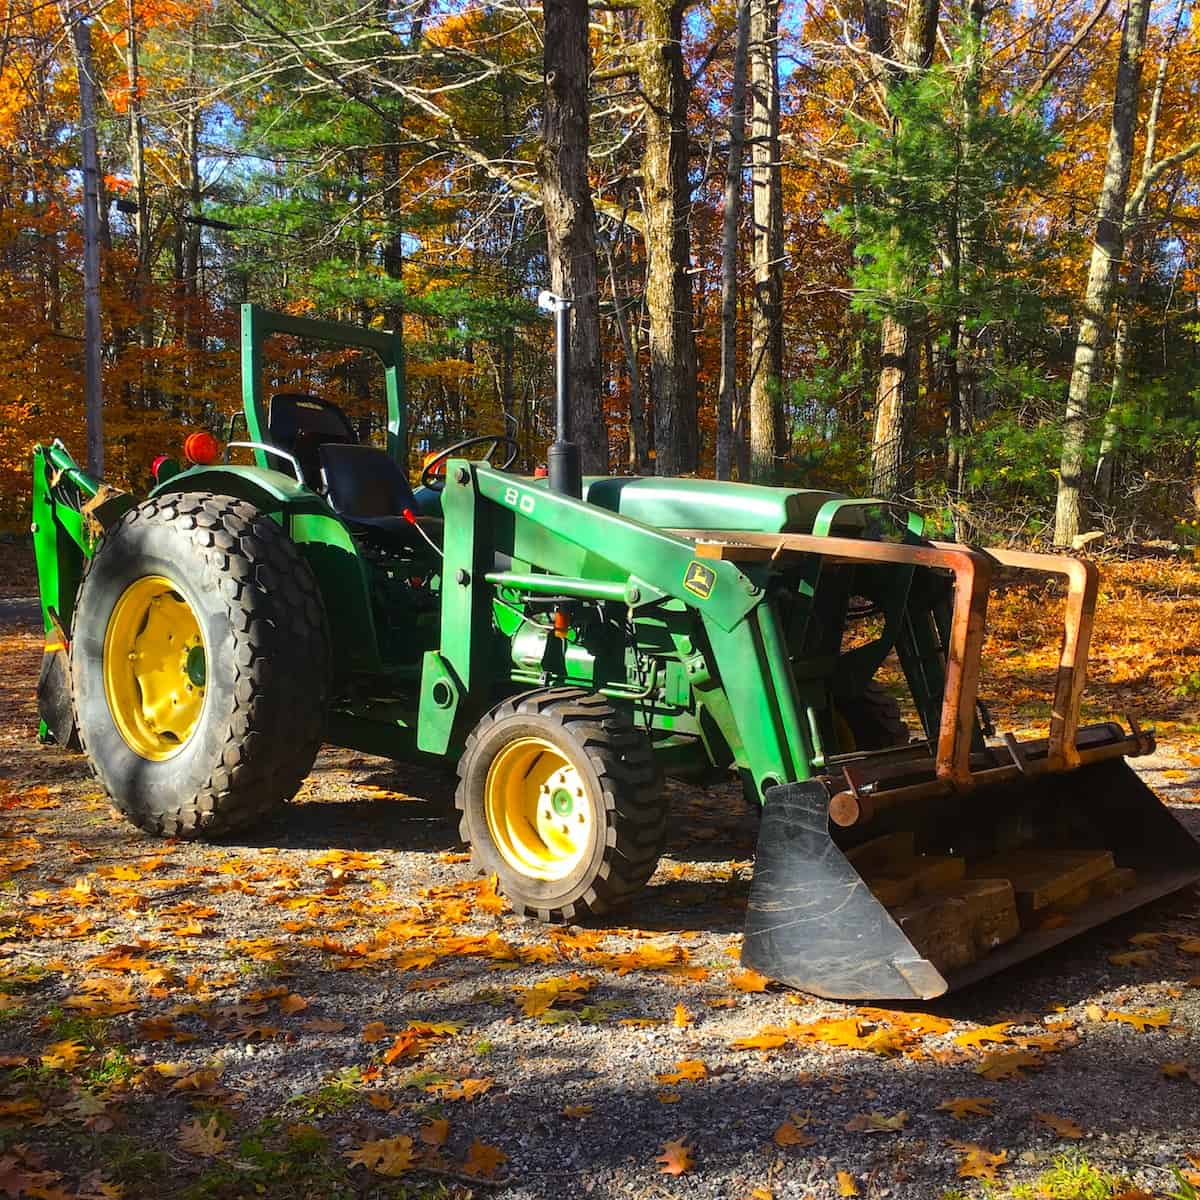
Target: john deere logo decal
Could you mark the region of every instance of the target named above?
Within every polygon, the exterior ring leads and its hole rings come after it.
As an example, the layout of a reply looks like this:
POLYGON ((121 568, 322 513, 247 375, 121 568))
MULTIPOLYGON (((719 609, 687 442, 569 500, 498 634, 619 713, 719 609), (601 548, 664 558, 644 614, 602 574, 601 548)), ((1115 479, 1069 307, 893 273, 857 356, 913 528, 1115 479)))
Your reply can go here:
POLYGON ((710 568, 697 561, 692 561, 689 565, 683 582, 685 589, 703 599, 708 599, 712 592, 716 579, 715 572, 710 568))

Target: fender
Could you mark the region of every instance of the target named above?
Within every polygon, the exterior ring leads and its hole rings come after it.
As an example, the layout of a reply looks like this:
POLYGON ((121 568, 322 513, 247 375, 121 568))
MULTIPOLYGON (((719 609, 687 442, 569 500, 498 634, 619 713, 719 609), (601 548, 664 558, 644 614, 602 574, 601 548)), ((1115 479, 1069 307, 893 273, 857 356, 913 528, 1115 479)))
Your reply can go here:
POLYGON ((318 494, 285 473, 258 466, 220 465, 193 468, 175 475, 150 491, 151 498, 174 493, 204 491, 244 499, 282 524, 313 571, 323 597, 331 630, 337 671, 383 672, 383 668, 370 599, 368 570, 344 523, 318 494))

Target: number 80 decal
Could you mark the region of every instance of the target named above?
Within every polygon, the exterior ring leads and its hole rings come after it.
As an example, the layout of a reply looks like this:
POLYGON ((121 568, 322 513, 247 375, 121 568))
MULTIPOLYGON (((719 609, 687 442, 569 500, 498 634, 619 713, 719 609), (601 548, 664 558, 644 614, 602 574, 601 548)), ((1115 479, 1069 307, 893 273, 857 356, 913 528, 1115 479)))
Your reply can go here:
POLYGON ((519 509, 522 514, 531 515, 535 507, 535 498, 531 495, 522 492, 516 487, 508 486, 504 494, 504 501, 508 506, 519 509))

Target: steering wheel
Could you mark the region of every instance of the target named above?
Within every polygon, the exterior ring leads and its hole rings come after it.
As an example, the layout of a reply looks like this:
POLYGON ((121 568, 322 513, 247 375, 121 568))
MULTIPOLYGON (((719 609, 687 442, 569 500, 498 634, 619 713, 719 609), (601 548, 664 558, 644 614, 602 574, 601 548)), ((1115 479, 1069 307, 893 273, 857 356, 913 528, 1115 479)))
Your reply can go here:
POLYGON ((420 479, 420 485, 439 492, 445 487, 445 467, 447 460, 476 445, 485 445, 489 448, 480 458, 490 464, 492 455, 502 446, 511 451, 498 469, 507 470, 514 463, 521 452, 521 445, 514 439, 504 434, 487 434, 473 437, 454 443, 439 452, 425 464, 420 479))

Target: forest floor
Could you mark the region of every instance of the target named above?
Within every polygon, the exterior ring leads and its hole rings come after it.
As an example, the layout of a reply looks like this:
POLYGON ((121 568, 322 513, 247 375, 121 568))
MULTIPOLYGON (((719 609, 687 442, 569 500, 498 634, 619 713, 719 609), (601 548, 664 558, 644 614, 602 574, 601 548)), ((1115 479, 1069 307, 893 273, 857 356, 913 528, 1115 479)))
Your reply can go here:
MULTIPOLYGON (((32 565, 23 547, 0 547, 0 1195, 93 1200, 362 1197, 644 1198, 1021 1197, 1189 1196, 1179 1170, 1200 1179, 1200 895, 1185 891, 942 1002, 883 1010, 830 1003, 768 984, 736 963, 753 847, 744 806, 732 788, 671 787, 673 837, 659 871, 636 906, 583 928, 547 928, 514 917, 488 881, 471 876, 453 819, 452 776, 343 751, 325 751, 296 802, 253 834, 211 845, 152 841, 112 812, 80 757, 36 743, 33 690, 41 654, 32 565)), ((1160 752, 1136 768, 1188 827, 1200 834, 1200 565, 1145 561, 1109 564, 1093 648, 1088 718, 1133 713, 1159 730, 1160 752)), ((994 596, 985 689, 1000 728, 1036 727, 1054 675, 1056 605, 1051 591, 1009 588, 994 596)))

